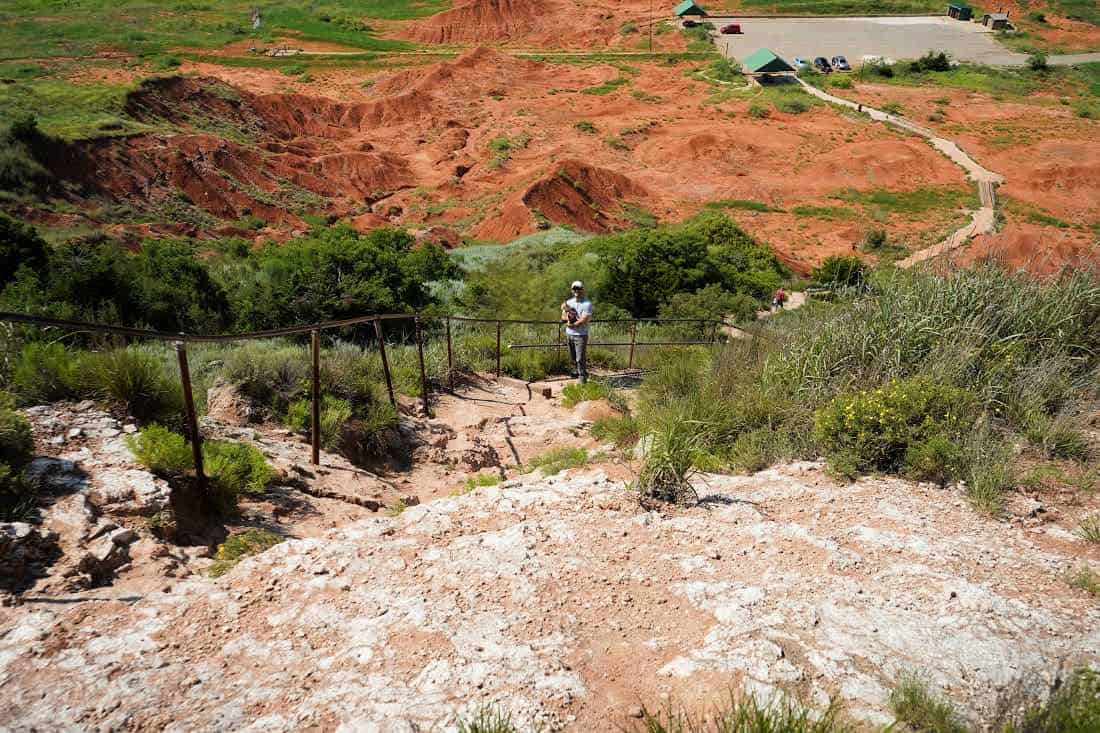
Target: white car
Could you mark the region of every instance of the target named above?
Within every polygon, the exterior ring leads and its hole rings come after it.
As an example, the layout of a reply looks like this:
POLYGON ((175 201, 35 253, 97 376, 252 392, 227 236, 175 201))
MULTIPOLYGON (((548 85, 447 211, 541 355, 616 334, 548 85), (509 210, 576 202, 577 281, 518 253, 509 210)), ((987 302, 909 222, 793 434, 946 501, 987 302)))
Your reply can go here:
POLYGON ((800 57, 794 57, 793 61, 793 65, 796 70, 803 70, 808 68, 811 66, 811 62, 807 59, 800 57))
POLYGON ((842 55, 832 57, 831 64, 834 69, 838 71, 850 71, 851 68, 846 58, 842 55))

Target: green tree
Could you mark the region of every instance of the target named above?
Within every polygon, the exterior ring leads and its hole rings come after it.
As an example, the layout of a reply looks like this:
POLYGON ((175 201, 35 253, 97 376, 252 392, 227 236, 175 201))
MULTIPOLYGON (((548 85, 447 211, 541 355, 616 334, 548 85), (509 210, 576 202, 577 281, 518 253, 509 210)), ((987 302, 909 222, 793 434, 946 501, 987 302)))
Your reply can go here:
POLYGON ((26 267, 35 272, 40 272, 45 269, 48 261, 48 252, 47 245, 32 226, 21 223, 4 214, 0 214, 0 289, 15 278, 17 271, 22 267, 26 267))

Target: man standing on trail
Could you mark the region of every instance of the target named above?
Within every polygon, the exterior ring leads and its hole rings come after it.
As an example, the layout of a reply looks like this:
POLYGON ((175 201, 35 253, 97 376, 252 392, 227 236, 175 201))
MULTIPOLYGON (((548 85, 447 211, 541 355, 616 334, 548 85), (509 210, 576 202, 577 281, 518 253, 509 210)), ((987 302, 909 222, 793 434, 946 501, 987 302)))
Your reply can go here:
POLYGON ((775 293, 773 299, 773 305, 776 311, 783 309, 787 297, 784 289, 781 285, 775 293))
POLYGON ((579 383, 584 384, 587 380, 586 356, 589 327, 594 311, 592 302, 586 297, 583 282, 575 281, 571 285, 572 297, 561 304, 561 321, 567 323, 566 332, 570 356, 579 383))

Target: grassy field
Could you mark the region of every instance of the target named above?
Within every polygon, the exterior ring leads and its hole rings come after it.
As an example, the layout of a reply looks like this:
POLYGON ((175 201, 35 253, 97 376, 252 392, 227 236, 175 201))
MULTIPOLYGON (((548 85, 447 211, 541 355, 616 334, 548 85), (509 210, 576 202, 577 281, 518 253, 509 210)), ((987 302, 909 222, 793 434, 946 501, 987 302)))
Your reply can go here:
POLYGON ((1025 68, 1004 68, 967 64, 962 64, 947 71, 912 71, 907 63, 899 63, 890 68, 891 76, 885 76, 869 71, 858 72, 852 77, 855 82, 912 86, 938 86, 988 94, 998 97, 1022 99, 1041 92, 1070 96, 1075 95, 1094 98, 1100 97, 1100 63, 1079 64, 1072 67, 1052 67, 1044 71, 1035 71, 1025 68))
POLYGON ((207 1, 197 0, 158 3, 138 0, 8 0, 0 11, 0 34, 5 41, 0 60, 81 57, 112 52, 146 56, 181 47, 213 48, 238 40, 255 39, 258 44, 284 34, 306 40, 329 42, 370 50, 394 50, 412 47, 404 42, 378 39, 370 25, 370 19, 391 20, 414 18, 432 14, 449 7, 446 0, 327 0, 323 2, 287 4, 262 9, 261 29, 252 31, 251 10, 257 4, 240 0, 207 1))
MULTIPOLYGON (((930 13, 941 14, 945 11, 943 4, 932 0, 742 0, 736 6, 753 13, 767 13, 801 15, 847 15, 904 13, 930 13)), ((735 5, 728 2, 727 6, 735 5)))

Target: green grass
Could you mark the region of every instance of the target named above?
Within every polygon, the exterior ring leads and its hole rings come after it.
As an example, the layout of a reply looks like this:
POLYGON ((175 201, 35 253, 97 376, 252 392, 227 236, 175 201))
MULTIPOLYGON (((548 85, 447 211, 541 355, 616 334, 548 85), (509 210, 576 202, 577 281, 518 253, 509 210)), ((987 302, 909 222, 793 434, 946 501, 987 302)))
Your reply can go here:
POLYGON ((906 724, 910 730, 925 733, 968 733, 968 728, 959 717, 952 704, 931 690, 927 682, 915 674, 904 674, 888 698, 891 709, 898 720, 906 724))
POLYGON ((943 6, 930 0, 742 0, 742 6, 758 12, 799 15, 853 15, 903 13, 927 13, 943 14, 943 6))
POLYGON ((860 214, 854 209, 845 207, 833 206, 809 205, 799 205, 791 209, 791 213, 797 215, 829 220, 848 219, 856 219, 860 218, 860 214))
POLYGON ((606 382, 598 381, 589 381, 584 384, 575 383, 567 385, 562 392, 562 405, 569 409, 584 401, 607 399, 611 397, 612 391, 610 387, 606 382))
POLYGON ((466 478, 464 485, 465 491, 462 493, 467 493, 478 488, 493 486, 497 485, 500 481, 500 475, 493 473, 479 473, 466 478))
POLYGON ((143 56, 159 55, 178 47, 213 48, 246 38, 261 46, 266 38, 285 36, 373 50, 395 50, 413 48, 411 43, 377 38, 369 24, 370 18, 393 20, 420 17, 445 9, 449 5, 439 0, 372 0, 363 3, 350 0, 329 0, 314 4, 287 4, 263 7, 262 25, 258 32, 251 29, 250 12, 255 3, 233 0, 222 2, 151 3, 140 0, 83 0, 78 3, 31 0, 9 0, 0 16, 0 25, 4 30, 4 57, 8 59, 55 57, 84 57, 106 52, 120 52, 143 56))
POLYGON ((564 470, 582 467, 587 464, 589 458, 586 450, 582 448, 571 448, 563 447, 540 454, 530 459, 527 465, 529 471, 540 470, 543 476, 554 475, 564 470))
POLYGON ((612 443, 620 450, 629 448, 636 444, 640 437, 640 430, 638 420, 632 416, 622 415, 602 419, 595 421, 590 428, 592 435, 599 440, 612 443))
POLYGON ((1100 514, 1093 514, 1083 518, 1080 523, 1077 531, 1080 536, 1087 541, 1094 544, 1100 544, 1100 514))
POLYGON ((461 718, 457 722, 457 733, 519 733, 519 729, 515 726, 509 713, 490 705, 481 705, 468 717, 461 718))
POLYGON ((8 84, 0 84, 0 127, 5 127, 18 118, 30 114, 37 118, 39 128, 45 134, 67 140, 144 132, 161 128, 134 120, 126 116, 123 111, 126 95, 135 88, 131 85, 99 83, 75 84, 63 80, 47 79, 30 79, 8 84))
POLYGON ((835 199, 890 213, 897 213, 912 217, 917 217, 934 210, 952 210, 962 208, 976 208, 978 204, 977 195, 973 186, 938 186, 921 188, 911 191, 893 191, 882 189, 860 192, 853 189, 847 189, 830 196, 835 199))
POLYGON ((1073 587, 1083 591, 1096 598, 1100 598, 1100 574, 1095 573, 1088 565, 1083 564, 1074 570, 1070 571, 1067 575, 1067 582, 1073 587))
POLYGON ((603 83, 582 89, 580 93, 591 95, 606 95, 621 87, 629 84, 631 80, 629 76, 622 76, 603 82, 603 83))
POLYGON ((823 710, 814 710, 791 698, 783 698, 767 704, 757 702, 753 696, 740 696, 730 693, 728 697, 704 715, 695 715, 667 704, 661 709, 651 709, 643 705, 640 717, 618 729, 634 733, 847 733, 858 729, 843 717, 838 706, 833 704, 823 710))
POLYGON ((759 201, 738 199, 722 199, 705 203, 705 208, 715 210, 722 210, 727 209, 753 211, 762 213, 775 212, 782 212, 783 210, 759 201))
POLYGON ((222 576, 246 557, 260 553, 284 541, 284 538, 272 532, 259 529, 250 529, 231 535, 216 550, 214 562, 209 569, 209 575, 216 578, 222 576))

